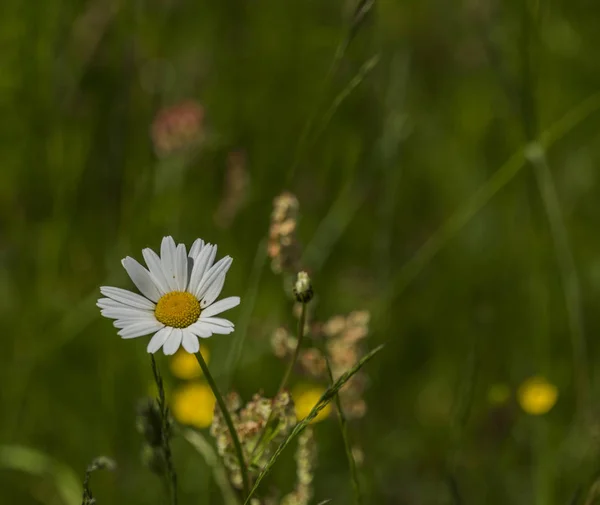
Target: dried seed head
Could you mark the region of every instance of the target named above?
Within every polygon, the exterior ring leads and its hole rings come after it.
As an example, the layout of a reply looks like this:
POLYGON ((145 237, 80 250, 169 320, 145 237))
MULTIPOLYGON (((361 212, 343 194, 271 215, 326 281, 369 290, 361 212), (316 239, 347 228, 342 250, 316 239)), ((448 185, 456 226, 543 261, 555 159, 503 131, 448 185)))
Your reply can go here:
POLYGON ((299 209, 299 204, 297 198, 289 192, 285 192, 274 199, 269 234, 268 253, 272 260, 272 268, 275 273, 290 272, 298 271, 300 258, 300 247, 296 237, 296 231, 299 209))
MULTIPOLYGON (((247 461, 252 453, 260 455, 249 469, 251 474, 255 477, 258 470, 264 466, 275 449, 289 433, 296 422, 294 407, 289 393, 285 392, 274 399, 269 399, 257 394, 247 404, 240 408, 241 403, 238 395, 230 395, 228 400, 231 406, 230 413, 247 461), (269 429, 273 430, 270 436, 261 440, 261 435, 270 416, 269 429), (255 451, 256 445, 260 440, 261 446, 255 451)), ((232 484, 241 490, 242 482, 239 465, 230 435, 221 413, 217 407, 210 433, 215 439, 218 452, 228 470, 232 484)))
POLYGON ((160 410, 155 400, 150 398, 147 398, 140 401, 137 411, 136 426, 137 430, 144 438, 145 443, 152 447, 159 447, 162 442, 162 420, 160 410))
POLYGON ((297 466, 296 471, 296 485, 294 491, 283 497, 281 501, 281 505, 308 505, 313 496, 313 490, 312 485, 314 474, 314 467, 316 456, 316 445, 314 441, 313 432, 309 426, 298 437, 298 444, 295 457, 297 466))
POLYGON ((240 210, 245 205, 250 181, 245 152, 240 150, 229 152, 227 159, 223 196, 215 215, 215 221, 218 226, 225 228, 230 226, 240 210))
POLYGON ((289 332, 285 328, 281 327, 275 330, 271 338, 271 345, 274 353, 277 357, 282 359, 292 354, 295 349, 297 345, 297 339, 289 334, 289 332))
POLYGON ((326 371, 326 362, 322 352, 315 348, 309 348, 301 351, 298 360, 302 368, 310 375, 316 378, 323 377, 326 371))

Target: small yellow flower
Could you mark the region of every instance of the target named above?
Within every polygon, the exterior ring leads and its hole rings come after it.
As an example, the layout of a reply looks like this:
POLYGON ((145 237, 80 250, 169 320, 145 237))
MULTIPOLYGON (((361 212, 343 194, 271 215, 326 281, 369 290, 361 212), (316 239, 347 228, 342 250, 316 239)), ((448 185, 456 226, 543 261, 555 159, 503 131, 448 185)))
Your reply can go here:
MULTIPOLYGON (((306 384, 302 384, 295 387, 292 392, 292 397, 294 401, 297 419, 300 420, 304 419, 318 402, 325 390, 325 389, 319 386, 306 384)), ((331 411, 331 402, 325 406, 311 423, 319 422, 327 418, 331 411)))
POLYGON ((542 377, 537 376, 528 379, 521 384, 518 391, 518 400, 521 407, 525 412, 531 415, 542 415, 548 412, 556 403, 558 396, 558 390, 556 386, 552 384, 542 377))
POLYGON ((200 428, 205 428, 211 425, 213 419, 215 402, 215 398, 209 386, 201 382, 195 382, 184 385, 174 392, 172 404, 172 411, 176 420, 184 424, 191 425, 200 428))
MULTIPOLYGON (((180 349, 173 357, 170 361, 170 368, 174 376, 180 379, 187 380, 198 378, 202 376, 202 372, 194 354, 190 354, 183 349, 180 349)), ((201 346, 200 351, 206 362, 208 363, 210 355, 206 346, 201 346)))
POLYGON ((497 383, 490 386, 487 393, 487 398, 489 403, 496 406, 505 404, 510 398, 511 394, 510 388, 505 384, 501 383, 497 383))

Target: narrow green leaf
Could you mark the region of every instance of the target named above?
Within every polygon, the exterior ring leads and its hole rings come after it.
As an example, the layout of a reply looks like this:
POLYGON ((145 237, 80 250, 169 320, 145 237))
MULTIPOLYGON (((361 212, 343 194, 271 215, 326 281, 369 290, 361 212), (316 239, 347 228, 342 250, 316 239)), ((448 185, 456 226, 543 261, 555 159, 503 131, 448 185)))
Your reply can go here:
POLYGON ((308 415, 294 427, 292 431, 276 450, 258 476, 249 494, 246 498, 244 505, 247 505, 263 479, 268 473, 281 454, 294 438, 300 434, 310 423, 327 405, 346 382, 380 351, 384 348, 383 344, 374 349, 360 360, 355 366, 346 372, 329 388, 324 393, 308 415))
POLYGON ((221 492, 225 505, 240 505, 234 491, 229 482, 226 471, 213 448, 201 433, 191 429, 185 429, 181 432, 184 437, 204 459, 208 466, 212 469, 213 477, 221 492))
POLYGON ((315 144, 320 136, 329 124, 335 113, 341 105, 377 66, 380 60, 380 55, 376 54, 364 63, 360 68, 357 73, 334 99, 331 105, 324 115, 320 126, 312 138, 312 144, 315 144))

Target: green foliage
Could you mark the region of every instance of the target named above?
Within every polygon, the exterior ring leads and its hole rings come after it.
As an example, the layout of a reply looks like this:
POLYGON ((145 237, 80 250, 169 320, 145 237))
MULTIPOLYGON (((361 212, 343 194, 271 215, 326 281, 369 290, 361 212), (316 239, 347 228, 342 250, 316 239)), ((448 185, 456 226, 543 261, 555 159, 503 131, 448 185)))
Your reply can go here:
POLYGON ((249 503, 252 497, 262 481, 286 448, 303 430, 307 428, 311 421, 315 419, 321 410, 323 410, 334 398, 347 381, 355 374, 370 360, 380 351, 384 348, 382 344, 371 351, 365 356, 353 367, 341 376, 323 394, 320 399, 307 416, 298 423, 276 450, 261 471, 255 481, 252 489, 248 495, 245 503, 249 503))
MULTIPOLYGON (((272 397, 285 369, 271 354, 269 339, 275 327, 294 324, 280 278, 268 271, 265 246, 272 197, 287 189, 301 202, 298 235, 303 245, 303 264, 315 282, 314 319, 320 321, 361 308, 372 312, 370 348, 388 342, 369 371, 366 418, 347 422, 351 440, 361 444, 365 461, 358 467, 364 503, 469 503, 554 505, 595 499, 598 456, 598 350, 600 278, 599 177, 598 5, 593 2, 302 1, 112 0, 23 2, 4 0, 0 22, 2 38, 0 85, 0 319, 4 331, 0 365, 0 503, 81 504, 81 472, 93 454, 111 454, 119 463, 118 471, 92 477, 97 504, 159 503, 165 495, 160 483, 142 463, 143 437, 135 427, 137 401, 147 396, 152 379, 143 341, 123 341, 95 307, 101 285, 131 286, 118 260, 158 244, 166 233, 188 243, 199 235, 235 258, 224 293, 243 297, 239 312, 231 311, 236 333, 210 339, 211 369, 222 392, 235 388, 246 400, 259 390, 272 397), (198 101, 205 113, 202 142, 190 150, 159 156, 152 141, 152 121, 162 109, 189 100, 198 101), (559 389, 558 403, 544 416, 530 417, 518 406, 517 387, 532 375, 543 375, 559 389), (227 158, 232 151, 244 151, 249 182, 237 211, 226 225, 215 216, 227 193, 227 158), (508 391, 501 403, 491 393, 498 384, 508 391), (541 146, 543 157, 532 157, 531 145, 541 146)), ((343 441, 335 421, 315 425, 319 451, 314 501, 352 502, 343 441)), ((180 504, 224 502, 216 472, 182 437, 172 437, 180 504)), ((260 488, 290 489, 290 473, 282 456, 260 488)), ((178 386, 163 356, 156 356, 164 376, 167 404, 178 386)))

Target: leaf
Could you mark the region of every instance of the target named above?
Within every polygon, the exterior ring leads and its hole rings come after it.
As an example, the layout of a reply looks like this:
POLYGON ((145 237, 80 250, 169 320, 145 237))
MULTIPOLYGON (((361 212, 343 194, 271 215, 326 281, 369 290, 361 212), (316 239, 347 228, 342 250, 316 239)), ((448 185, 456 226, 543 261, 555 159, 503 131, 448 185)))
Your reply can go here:
POLYGON ((294 438, 300 434, 310 423, 327 405, 346 382, 380 351, 384 348, 383 344, 374 349, 360 360, 354 367, 346 372, 329 388, 325 392, 311 411, 303 420, 298 423, 287 437, 276 450, 258 476, 253 487, 246 499, 243 505, 247 505, 263 479, 269 472, 281 454, 294 438))
MULTIPOLYGON (((20 471, 41 477, 46 476, 50 476, 54 483, 59 497, 64 505, 79 505, 81 502, 81 497, 83 492, 83 488, 76 473, 69 467, 36 449, 24 446, 14 445, 2 445, 0 448, 0 468, 20 471)), ((53 497, 48 496, 48 503, 54 502, 53 497)))
POLYGON ((213 448, 201 433, 191 429, 186 429, 182 431, 183 436, 197 451, 204 459, 207 464, 212 470, 214 479, 221 491, 225 505, 239 505, 239 502, 234 491, 231 486, 226 472, 213 448))

